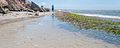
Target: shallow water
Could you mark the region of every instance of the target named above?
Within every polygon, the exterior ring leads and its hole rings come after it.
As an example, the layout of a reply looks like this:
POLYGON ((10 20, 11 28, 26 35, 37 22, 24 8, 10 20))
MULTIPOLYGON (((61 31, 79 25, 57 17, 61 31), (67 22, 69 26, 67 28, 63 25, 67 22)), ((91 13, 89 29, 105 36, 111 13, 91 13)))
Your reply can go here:
POLYGON ((76 27, 75 27, 72 25, 66 22, 63 22, 59 20, 53 16, 49 15, 46 15, 46 16, 39 18, 29 20, 18 22, 8 24, 4 25, 1 27, 0 28, 0 48, 120 48, 119 43, 120 43, 119 41, 120 37, 117 36, 112 34, 108 34, 103 32, 99 32, 96 30, 97 31, 89 30, 80 30, 76 27), (111 40, 113 36, 114 40, 111 40), (111 39, 110 38, 108 37, 111 37, 111 39))
POLYGON ((80 13, 90 15, 95 16, 93 15, 97 16, 95 15, 100 16, 102 16, 100 15, 105 16, 110 16, 108 17, 112 16, 111 17, 113 16, 120 17, 120 10, 70 10, 64 9, 66 10, 62 10, 65 11, 75 13, 80 13))

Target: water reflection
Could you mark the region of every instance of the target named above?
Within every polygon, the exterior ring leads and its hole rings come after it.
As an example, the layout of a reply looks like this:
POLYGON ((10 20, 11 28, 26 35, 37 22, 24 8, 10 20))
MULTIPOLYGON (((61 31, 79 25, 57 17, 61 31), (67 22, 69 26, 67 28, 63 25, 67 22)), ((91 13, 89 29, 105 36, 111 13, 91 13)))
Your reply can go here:
POLYGON ((89 37, 90 37, 102 40, 109 43, 114 44, 120 45, 120 36, 119 35, 115 35, 111 33, 108 33, 103 31, 90 29, 86 30, 87 29, 81 29, 83 30, 79 29, 79 27, 78 26, 74 26, 74 25, 68 22, 64 22, 60 21, 62 22, 58 22, 63 24, 58 24, 59 27, 63 29, 68 30, 71 32, 79 32, 88 36, 89 37))
MULTIPOLYGON (((55 17, 51 15, 48 15, 44 16, 45 17, 30 20, 19 22, 14 23, 6 25, 2 28, 0 28, 1 29, 0 31, 2 31, 0 35, 4 34, 2 33, 6 34, 7 39, 4 37, 6 36, 1 36, 0 39, 1 44, 4 43, 6 43, 2 45, 9 45, 7 46, 12 45, 10 44, 8 43, 12 43, 13 46, 13 44, 17 42, 17 45, 21 45, 21 46, 26 44, 30 44, 29 45, 30 48, 31 46, 31 44, 40 44, 41 46, 44 45, 45 43, 48 44, 48 42, 53 43, 56 41, 57 42, 61 41, 61 43, 64 39, 66 41, 71 40, 69 41, 73 40, 74 43, 78 43, 80 42, 76 41, 76 37, 75 39, 74 36, 70 34, 67 34, 67 32, 74 33, 75 37, 78 36, 82 35, 80 34, 84 35, 88 35, 86 36, 102 40, 106 42, 115 44, 120 45, 120 37, 116 35, 105 33, 107 32, 100 32, 97 30, 91 30, 93 29, 85 30, 86 29, 79 30, 79 28, 78 27, 71 24, 67 22, 64 22, 59 20, 55 17), (10 29, 12 33, 13 32, 12 34, 11 32, 11 35, 5 33, 8 32, 10 33, 10 29), (4 40, 2 40, 3 38, 7 40, 2 41, 4 40), (5 41, 10 40, 7 42, 5 41), (62 32, 61 34, 59 33, 62 32), (44 44, 42 44, 43 42, 44 44)), ((86 38, 82 38, 84 40, 86 40, 86 38)), ((54 45, 56 46, 55 43, 54 45)), ((80 38, 81 40, 81 36, 80 38)), ((90 41, 92 41, 91 39, 90 41)), ((28 45, 25 45, 27 46, 28 46, 28 45)))
MULTIPOLYGON (((47 16, 46 15, 46 19, 50 19, 46 21, 54 23, 54 25, 61 29, 64 29, 69 31, 70 32, 79 32, 88 36, 89 37, 90 37, 102 40, 109 43, 113 44, 120 45, 120 36, 112 34, 113 33, 105 33, 107 32, 97 30, 89 29, 88 30, 84 29, 80 30, 78 26, 74 26, 74 25, 67 22, 65 22, 58 20, 59 19, 51 15, 47 16)), ((78 33, 77 35, 79 36, 78 33)), ((48 24, 49 24, 49 23, 48 22, 48 24)))

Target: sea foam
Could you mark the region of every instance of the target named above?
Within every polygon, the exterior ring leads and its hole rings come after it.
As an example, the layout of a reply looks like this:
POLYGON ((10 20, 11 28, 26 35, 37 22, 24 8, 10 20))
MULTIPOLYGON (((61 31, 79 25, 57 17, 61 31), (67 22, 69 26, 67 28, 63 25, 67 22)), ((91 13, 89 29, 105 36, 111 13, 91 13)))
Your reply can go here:
POLYGON ((106 15, 94 14, 88 14, 80 13, 76 13, 78 14, 86 16, 98 17, 105 18, 109 18, 116 19, 120 19, 120 17, 118 16, 112 16, 106 15))

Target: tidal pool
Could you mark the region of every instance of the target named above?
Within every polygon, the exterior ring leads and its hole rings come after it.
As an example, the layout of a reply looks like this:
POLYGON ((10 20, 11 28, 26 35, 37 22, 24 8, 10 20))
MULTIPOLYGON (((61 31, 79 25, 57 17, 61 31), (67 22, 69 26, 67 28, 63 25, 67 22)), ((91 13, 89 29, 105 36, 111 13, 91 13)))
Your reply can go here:
POLYGON ((116 35, 110 34, 104 32, 100 32, 96 30, 88 29, 90 30, 85 30, 83 29, 81 30, 71 24, 67 23, 69 22, 64 22, 59 20, 55 17, 51 15, 45 15, 47 16, 42 16, 44 17, 34 19, 28 20, 12 23, 6 24, 0 27, 0 48, 120 48, 120 37, 116 35))

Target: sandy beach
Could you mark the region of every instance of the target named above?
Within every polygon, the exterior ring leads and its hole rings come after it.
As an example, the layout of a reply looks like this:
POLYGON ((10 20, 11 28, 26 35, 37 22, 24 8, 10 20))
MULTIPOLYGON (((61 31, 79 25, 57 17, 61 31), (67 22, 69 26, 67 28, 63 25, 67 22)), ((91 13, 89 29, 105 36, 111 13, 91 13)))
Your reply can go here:
POLYGON ((114 0, 116 1, 110 0, 70 0, 0 0, 0 48, 120 48, 120 0, 114 0))
MULTIPOLYGON (((62 22, 58 20, 55 18, 54 18, 50 15, 46 15, 39 18, 33 19, 32 19, 16 22, 6 24, 1 27, 0 28, 0 34, 1 32, 0 37, 0 48, 120 48, 120 46, 118 45, 108 43, 101 40, 100 40, 93 38, 87 37, 87 36, 82 34, 78 32, 72 31, 70 30, 77 30, 75 29, 70 29, 68 28, 72 28, 72 27, 64 22, 62 22)), ((46 14, 50 14, 52 13, 48 13, 46 14)))

